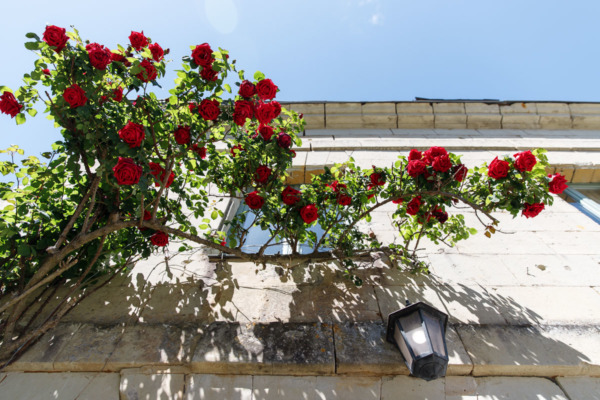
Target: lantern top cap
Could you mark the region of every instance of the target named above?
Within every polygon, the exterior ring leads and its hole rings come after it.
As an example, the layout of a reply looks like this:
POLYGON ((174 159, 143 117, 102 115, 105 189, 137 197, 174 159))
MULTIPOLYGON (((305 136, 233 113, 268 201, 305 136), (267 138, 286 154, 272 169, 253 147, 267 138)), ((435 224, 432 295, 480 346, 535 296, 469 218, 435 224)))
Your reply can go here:
POLYGON ((394 327, 397 320, 404 316, 420 310, 424 310, 431 314, 435 317, 439 318, 443 325, 445 331, 447 326, 448 315, 429 305, 425 303, 421 302, 417 302, 408 306, 404 308, 391 313, 388 317, 387 332, 387 341, 391 343, 395 344, 396 342, 394 338, 394 327))

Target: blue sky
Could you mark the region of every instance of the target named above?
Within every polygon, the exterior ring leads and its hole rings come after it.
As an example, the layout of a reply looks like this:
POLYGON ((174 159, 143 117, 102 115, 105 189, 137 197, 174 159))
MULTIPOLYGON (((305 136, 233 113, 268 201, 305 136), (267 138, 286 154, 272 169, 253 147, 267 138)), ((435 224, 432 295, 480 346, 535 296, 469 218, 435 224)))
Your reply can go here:
MULTIPOLYGON (((46 1, 30 0, 3 4, 3 21, 0 27, 1 60, 0 65, 0 84, 17 89, 23 73, 30 71, 35 56, 23 47, 25 33, 32 31, 41 35, 47 24, 78 28, 83 37, 113 48, 119 43, 126 44, 131 30, 142 31, 165 48, 170 48, 171 70, 178 68, 181 57, 190 54, 189 46, 207 42, 213 47, 227 48, 250 77, 255 70, 261 70, 280 87, 279 100, 375 101, 412 100, 417 96, 435 98, 480 98, 527 100, 598 101, 600 92, 599 75, 600 1, 512 0, 497 1, 485 0, 253 0, 85 1, 46 1)), ((60 138, 59 132, 39 113, 36 118, 19 127, 6 115, 0 115, 0 149, 16 142, 31 155, 46 151, 52 142, 60 138)), ((160 82, 168 90, 174 74, 160 82)))

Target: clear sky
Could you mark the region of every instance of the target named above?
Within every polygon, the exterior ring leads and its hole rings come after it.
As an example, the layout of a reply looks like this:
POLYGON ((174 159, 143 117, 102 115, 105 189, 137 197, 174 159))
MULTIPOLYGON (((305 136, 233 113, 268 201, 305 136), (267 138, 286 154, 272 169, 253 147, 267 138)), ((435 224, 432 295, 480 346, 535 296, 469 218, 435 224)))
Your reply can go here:
MULTIPOLYGON (((26 32, 42 34, 47 23, 68 28, 73 24, 85 38, 115 48, 117 43, 126 44, 131 30, 142 31, 165 48, 170 48, 171 70, 178 68, 181 57, 190 54, 190 46, 207 42, 214 48, 224 47, 250 75, 260 69, 279 86, 278 100, 377 101, 412 100, 416 97, 474 99, 600 101, 599 45, 600 31, 600 1, 596 0, 309 0, 108 0, 100 1, 78 0, 22 0, 3 2, 0 29, 0 84, 16 89, 23 74, 31 70, 35 56, 23 47, 26 32)), ((0 115, 0 149, 15 142, 33 155, 47 150, 61 135, 41 113, 19 128, 7 115, 0 115)), ((166 91, 174 78, 172 73, 161 81, 166 91)))

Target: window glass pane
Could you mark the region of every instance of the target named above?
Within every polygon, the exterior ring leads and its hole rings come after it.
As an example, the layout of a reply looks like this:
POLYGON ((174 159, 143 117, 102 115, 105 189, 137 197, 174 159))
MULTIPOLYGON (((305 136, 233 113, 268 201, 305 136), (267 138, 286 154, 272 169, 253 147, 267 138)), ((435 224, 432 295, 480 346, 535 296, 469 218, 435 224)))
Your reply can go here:
POLYGON ((421 319, 418 312, 414 312, 398 319, 404 331, 405 336, 415 355, 415 358, 432 352, 427 335, 423 327, 421 319))
POLYGON ((436 318, 430 314, 426 311, 422 311, 423 315, 423 319, 427 327, 433 348, 435 352, 442 355, 447 355, 444 347, 444 336, 443 327, 440 320, 436 318))
POLYGON ((600 225, 600 184, 570 184, 568 188, 560 196, 583 213, 600 225))

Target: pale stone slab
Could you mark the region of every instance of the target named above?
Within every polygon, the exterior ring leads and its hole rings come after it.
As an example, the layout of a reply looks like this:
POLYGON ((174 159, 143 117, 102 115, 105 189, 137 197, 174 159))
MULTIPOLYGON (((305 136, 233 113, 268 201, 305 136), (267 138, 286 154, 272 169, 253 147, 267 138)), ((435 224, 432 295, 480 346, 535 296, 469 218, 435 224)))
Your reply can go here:
POLYGON ((563 375, 567 376, 578 375, 597 375, 600 364, 600 330, 596 327, 578 327, 574 326, 552 327, 498 326, 480 326, 469 325, 456 327, 467 352, 474 363, 473 375, 477 376, 500 375, 552 376, 563 375))
POLYGON ((572 123, 573 129, 582 129, 586 130, 595 129, 600 129, 600 115, 572 115, 572 123))
POLYGON ((592 179, 596 171, 596 169, 575 168, 574 175, 572 179, 572 183, 588 183, 592 182, 592 179))
POLYGON ((571 116, 568 114, 561 115, 557 114, 551 115, 544 115, 540 116, 540 129, 555 129, 559 130, 564 129, 568 129, 572 127, 572 123, 571 116))
MULTIPOLYGON (((205 321, 212 310, 209 304, 208 293, 208 289, 204 289, 203 286, 197 283, 181 284, 171 284, 168 283, 159 285, 154 288, 152 295, 143 310, 140 319, 141 322, 152 324, 163 323, 178 324, 188 322, 205 321)), ((212 280, 217 277, 215 273, 212 280)))
POLYGON ((500 104, 500 112, 503 114, 536 114, 537 110, 536 103, 516 102, 517 103, 505 104, 500 104))
POLYGON ((541 115, 542 114, 563 114, 570 115, 571 111, 567 103, 534 103, 537 109, 537 113, 541 115))
POLYGON ((324 114, 325 110, 325 106, 324 103, 292 103, 286 106, 287 109, 293 110, 299 113, 308 114, 324 114))
POLYGON ((431 254, 427 256, 430 262, 430 270, 433 276, 430 280, 438 284, 469 286, 479 285, 488 286, 494 286, 515 285, 517 281, 515 276, 503 262, 501 257, 492 257, 481 255, 449 253, 444 253, 440 254, 431 254))
POLYGON ((448 314, 445 304, 439 296, 439 291, 436 286, 419 286, 415 285, 409 286, 404 286, 399 285, 395 286, 375 287, 375 292, 383 320, 387 321, 389 314, 400 309, 404 308, 407 300, 412 303, 419 301, 425 302, 443 312, 448 314))
POLYGON ((347 377, 335 376, 329 377, 321 376, 317 376, 315 391, 316 395, 315 399, 322 400, 336 399, 345 400, 380 400, 381 379, 373 377, 347 377))
POLYGON ((150 399, 170 399, 179 400, 183 399, 184 381, 184 374, 153 374, 149 375, 141 374, 126 374, 121 377, 120 387, 120 400, 127 400, 150 399))
POLYGON ((540 129, 540 116, 533 114, 503 114, 502 119, 502 127, 509 129, 540 129))
POLYGON ((570 400, 600 400, 600 378, 584 377, 559 377, 555 379, 570 400))
POLYGON ((434 116, 434 128, 459 129, 463 129, 467 127, 467 115, 463 114, 437 114, 437 112, 434 116))
POLYGON ((225 399, 232 400, 252 400, 252 393, 253 377, 250 375, 229 375, 191 374, 186 377, 185 396, 185 400, 221 400, 225 399))
POLYGON ((318 399, 315 392, 317 381, 317 376, 288 376, 284 377, 270 376, 255 376, 253 379, 253 400, 279 400, 284 399, 297 400, 314 400, 318 399))
POLYGON ((465 109, 466 114, 498 114, 500 113, 498 104, 492 104, 473 102, 464 103, 465 109))
POLYGON ((297 375, 332 374, 335 368, 333 338, 330 325, 317 323, 309 324, 280 323, 260 324, 214 323, 207 328, 197 344, 194 356, 190 364, 192 371, 199 373, 297 375))
POLYGON ((386 377, 382 378, 381 395, 381 400, 396 400, 401 398, 403 400, 441 400, 445 399, 445 387, 443 379, 438 379, 433 381, 427 382, 421 379, 407 376, 396 376, 394 377, 386 377))
POLYGON ((522 286, 577 286, 588 287, 591 285, 600 285, 600 274, 598 274, 598 262, 594 259, 592 255, 577 255, 519 256, 507 255, 502 257, 502 261, 517 279, 512 286, 516 284, 522 286))
POLYGON ((363 115, 372 114, 396 114, 396 104, 391 102, 370 102, 366 103, 361 103, 361 107, 363 115))
POLYGON ((7 374, 0 379, 0 396, 4 399, 17 399, 40 400, 55 399, 68 400, 72 399, 109 400, 119 400, 119 374, 103 373, 98 374, 90 373, 28 373, 14 372, 7 374))
POLYGON ((600 115, 600 104, 592 103, 572 103, 568 105, 572 114, 591 114, 600 115))
POLYGON ((361 103, 355 102, 346 102, 342 103, 332 102, 326 102, 325 105, 325 111, 329 119, 329 114, 361 114, 362 110, 361 103))
POLYGON ((502 116, 499 114, 467 114, 467 128, 472 129, 502 129, 502 116))
POLYGON ((524 400, 574 400, 568 398, 560 388, 550 380, 539 378, 509 377, 489 377, 477 379, 477 400, 495 400, 499 399, 524 400))

